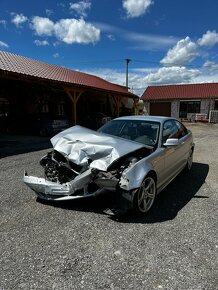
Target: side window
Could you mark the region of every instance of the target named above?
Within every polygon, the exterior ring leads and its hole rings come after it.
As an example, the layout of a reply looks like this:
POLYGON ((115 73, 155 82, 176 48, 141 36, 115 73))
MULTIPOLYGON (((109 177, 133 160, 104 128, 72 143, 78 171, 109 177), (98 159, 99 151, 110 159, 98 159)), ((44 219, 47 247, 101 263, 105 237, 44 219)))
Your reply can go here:
POLYGON ((180 138, 179 139, 185 136, 185 134, 186 136, 188 132, 185 126, 181 123, 177 121, 176 120, 176 125, 178 129, 178 137, 176 138, 180 138))
POLYGON ((162 142, 163 143, 165 143, 168 138, 178 138, 179 134, 179 128, 177 126, 175 121, 173 120, 169 120, 165 122, 163 127, 162 142))
POLYGON ((171 120, 170 120, 168 121, 167 121, 164 123, 162 137, 162 143, 165 143, 168 138, 169 138, 172 132, 173 125, 171 120))

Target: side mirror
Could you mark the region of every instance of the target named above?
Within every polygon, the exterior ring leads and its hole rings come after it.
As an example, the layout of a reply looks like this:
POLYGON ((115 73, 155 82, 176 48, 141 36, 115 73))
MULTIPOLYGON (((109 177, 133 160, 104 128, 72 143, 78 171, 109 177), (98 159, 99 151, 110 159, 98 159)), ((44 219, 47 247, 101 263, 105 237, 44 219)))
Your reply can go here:
POLYGON ((163 145, 167 147, 176 146, 180 145, 179 144, 179 139, 175 138, 171 138, 167 139, 165 143, 163 145))

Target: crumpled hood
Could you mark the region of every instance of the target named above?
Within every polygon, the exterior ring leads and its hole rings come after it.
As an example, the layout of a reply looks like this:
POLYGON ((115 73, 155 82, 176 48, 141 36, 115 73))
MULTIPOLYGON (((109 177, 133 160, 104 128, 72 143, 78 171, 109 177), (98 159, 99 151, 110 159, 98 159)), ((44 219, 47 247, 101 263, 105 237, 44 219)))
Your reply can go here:
POLYGON ((125 139, 100 133, 77 125, 66 130, 58 134, 51 138, 51 142, 55 150, 61 153, 71 161, 79 165, 84 165, 90 162, 90 167, 105 171, 114 161, 127 154, 135 151, 141 148, 146 147, 142 144, 138 143, 125 139))

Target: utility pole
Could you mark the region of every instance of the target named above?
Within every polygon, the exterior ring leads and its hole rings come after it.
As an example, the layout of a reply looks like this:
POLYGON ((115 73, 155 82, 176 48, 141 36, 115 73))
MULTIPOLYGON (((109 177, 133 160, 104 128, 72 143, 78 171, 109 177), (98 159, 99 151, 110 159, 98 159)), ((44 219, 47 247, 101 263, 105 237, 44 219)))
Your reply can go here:
POLYGON ((128 65, 131 60, 129 59, 125 59, 126 63, 126 86, 128 89, 128 65))

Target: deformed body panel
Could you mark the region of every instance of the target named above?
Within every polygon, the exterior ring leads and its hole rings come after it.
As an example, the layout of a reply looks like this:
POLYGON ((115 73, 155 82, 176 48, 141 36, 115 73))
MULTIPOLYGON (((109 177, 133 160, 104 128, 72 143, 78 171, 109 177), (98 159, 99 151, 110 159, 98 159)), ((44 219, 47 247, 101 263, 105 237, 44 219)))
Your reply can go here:
POLYGON ((79 175, 73 180, 69 182, 62 184, 56 182, 52 182, 47 180, 44 178, 40 178, 32 176, 28 176, 26 173, 24 176, 24 182, 33 190, 42 194, 59 195, 70 195, 74 193, 79 190, 83 190, 85 195, 87 186, 90 183, 92 174, 91 173, 91 169, 90 169, 79 175))
POLYGON ((77 164, 83 165, 89 163, 91 168, 95 168, 101 170, 106 171, 111 164, 117 159, 141 148, 145 147, 145 145, 121 138, 104 134, 79 126, 74 126, 58 134, 51 139, 52 144, 55 150, 59 152, 65 156, 71 161, 77 164))

